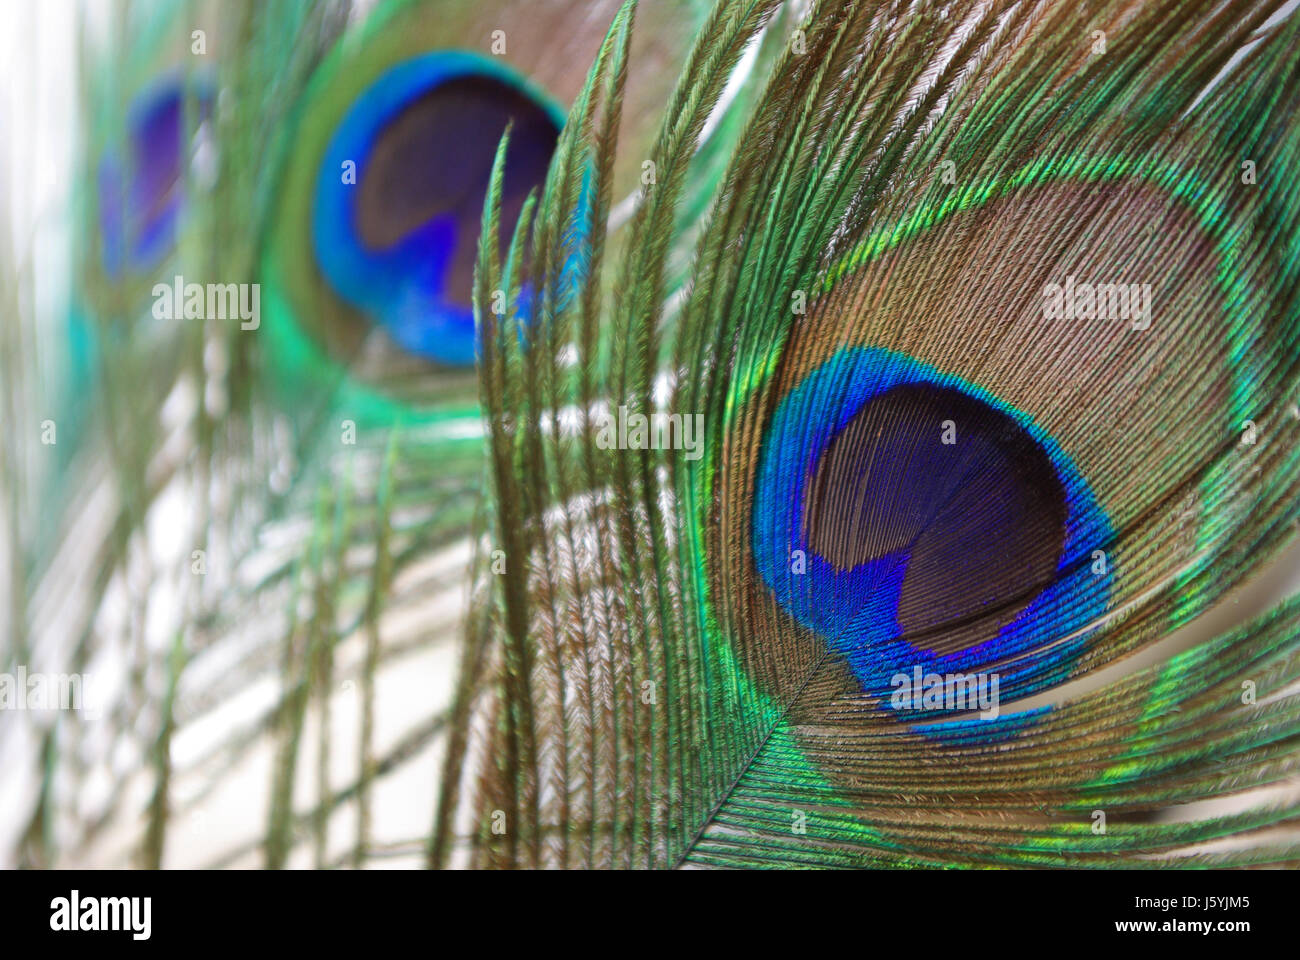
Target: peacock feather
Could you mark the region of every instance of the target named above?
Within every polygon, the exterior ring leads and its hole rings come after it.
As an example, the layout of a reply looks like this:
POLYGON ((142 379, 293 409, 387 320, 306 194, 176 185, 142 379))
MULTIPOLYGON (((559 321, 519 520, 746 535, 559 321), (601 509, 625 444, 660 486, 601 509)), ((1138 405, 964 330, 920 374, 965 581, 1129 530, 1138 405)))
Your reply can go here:
POLYGON ((632 0, 275 2, 145 2, 63 11, 77 82, 67 114, 74 183, 29 246, 2 247, 5 422, 14 444, 0 453, 7 617, 1 672, 95 677, 93 709, 0 711, 0 757, 22 772, 0 791, 5 862, 35 865, 406 865, 496 867, 1248 866, 1300 864, 1300 606, 1294 574, 1300 510, 1300 123, 1300 19, 1293 2, 632 0))

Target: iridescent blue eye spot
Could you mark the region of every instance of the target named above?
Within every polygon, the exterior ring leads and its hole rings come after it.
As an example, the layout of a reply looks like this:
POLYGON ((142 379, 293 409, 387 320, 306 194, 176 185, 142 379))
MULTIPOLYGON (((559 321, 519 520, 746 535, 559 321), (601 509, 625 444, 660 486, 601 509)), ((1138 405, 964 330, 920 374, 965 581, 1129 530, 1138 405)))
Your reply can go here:
MULTIPOLYGON (((177 225, 182 206, 186 91, 181 79, 167 79, 139 96, 128 108, 124 151, 107 153, 99 166, 98 177, 104 268, 110 276, 118 276, 125 266, 138 271, 155 265, 175 246, 177 225)), ((200 122, 211 113, 212 92, 204 86, 195 92, 200 122)))
POLYGON ((384 73, 352 104, 333 134, 317 177, 312 234, 319 269, 339 296, 381 327, 403 350, 443 364, 466 365, 474 362, 473 277, 484 202, 497 145, 508 124, 512 125, 503 178, 501 229, 503 256, 527 194, 542 185, 564 120, 562 112, 505 65, 467 52, 436 52, 410 59, 384 73))
POLYGON ((1070 636, 1104 612, 1112 573, 1095 573, 1090 551, 1110 542, 1110 524, 1078 470, 1051 437, 1029 417, 981 389, 905 356, 873 348, 842 349, 786 395, 775 409, 759 462, 751 538, 756 568, 780 605, 797 621, 821 636, 844 660, 865 692, 888 699, 893 675, 920 667, 926 672, 951 673, 1025 654, 1015 676, 1003 675, 1002 693, 1023 694, 1061 679, 1083 646, 1083 636, 1070 636))

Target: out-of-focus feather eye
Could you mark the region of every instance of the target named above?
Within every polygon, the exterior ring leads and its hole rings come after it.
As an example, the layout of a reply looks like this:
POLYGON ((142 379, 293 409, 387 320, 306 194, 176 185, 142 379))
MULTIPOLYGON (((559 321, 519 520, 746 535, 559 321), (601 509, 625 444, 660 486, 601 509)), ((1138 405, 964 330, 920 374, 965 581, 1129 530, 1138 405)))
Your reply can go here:
MULTIPOLYGON (((282 129, 271 130, 275 161, 258 257, 264 325, 257 342, 276 390, 294 401, 324 392, 363 419, 437 419, 451 407, 469 413, 477 392, 471 373, 475 355, 473 282, 484 200, 497 147, 508 123, 511 130, 503 177, 499 227, 504 254, 529 191, 543 184, 569 110, 576 102, 612 21, 622 6, 620 0, 410 0, 382 4, 342 35, 306 81, 282 129)), ((612 203, 638 193, 680 65, 709 3, 646 4, 638 11, 612 173, 612 203)), ((566 256, 548 306, 525 280, 509 305, 496 297, 480 309, 504 310, 523 320, 522 339, 576 289, 585 266, 594 179, 588 178, 566 202, 573 217, 559 231, 566 256)), ((712 180, 693 180, 703 196, 712 180)))
MULTIPOLYGON (((157 264, 173 248, 183 202, 182 189, 185 157, 187 88, 180 79, 168 79, 139 95, 128 108, 126 133, 121 151, 108 154, 101 160, 98 172, 99 197, 104 269, 112 277, 126 270, 143 270, 157 264)), ((201 122, 210 115, 212 104, 211 91, 205 85, 193 91, 201 122)))
POLYGON ((473 364, 474 355, 472 287, 483 204, 498 142, 509 124, 512 132, 504 172, 502 219, 502 253, 529 191, 542 184, 563 122, 563 113, 514 72, 481 56, 463 52, 436 52, 408 60, 385 73, 358 98, 340 122, 326 150, 317 178, 312 239, 320 271, 340 297, 361 311, 407 352, 447 365, 473 364))

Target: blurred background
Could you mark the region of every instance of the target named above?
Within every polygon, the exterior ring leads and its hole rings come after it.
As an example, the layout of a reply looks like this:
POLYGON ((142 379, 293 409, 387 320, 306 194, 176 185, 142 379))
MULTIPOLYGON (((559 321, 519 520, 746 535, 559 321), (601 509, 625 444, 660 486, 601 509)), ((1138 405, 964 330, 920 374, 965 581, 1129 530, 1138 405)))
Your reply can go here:
MULTIPOLYGON (((325 307, 261 283, 262 330, 206 320, 157 320, 151 287, 181 274, 197 282, 256 283, 290 158, 289 116, 348 27, 364 19, 370 3, 140 3, 51 1, 12 4, 0 44, 4 80, 0 94, 0 410, 6 439, 0 459, 0 674, 80 681, 81 707, 43 709, 35 701, 0 710, 0 866, 419 865, 432 824, 445 714, 453 688, 470 549, 467 533, 480 478, 473 372, 406 356, 380 333, 363 343, 340 318, 337 343, 301 336, 301 329, 327 321, 325 307), (279 297, 277 342, 269 343, 273 297, 279 297)), ((458 45, 444 33, 426 3, 421 20, 429 48, 458 45)), ((490 40, 487 31, 465 29, 473 44, 490 40)), ((310 249, 306 231, 284 244, 310 249)))

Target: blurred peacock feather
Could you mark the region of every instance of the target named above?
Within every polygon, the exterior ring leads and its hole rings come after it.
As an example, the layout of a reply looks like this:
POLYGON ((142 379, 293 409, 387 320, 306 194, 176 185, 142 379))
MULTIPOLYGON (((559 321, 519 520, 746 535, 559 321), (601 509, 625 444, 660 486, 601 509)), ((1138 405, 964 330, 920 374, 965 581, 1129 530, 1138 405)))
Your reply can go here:
POLYGON ((96 710, 0 714, 0 752, 16 759, 0 847, 17 864, 365 865, 381 859, 437 867, 1246 866, 1300 863, 1300 595, 1248 617, 1238 601, 1289 575, 1300 516, 1300 17, 1293 2, 756 0, 303 2, 119 4, 100 30, 83 17, 75 283, 66 312, 41 310, 28 269, 0 247, 5 289, 5 459, 6 667, 99 676, 96 710), (159 290, 192 281, 259 285, 261 316, 159 313, 159 290))

